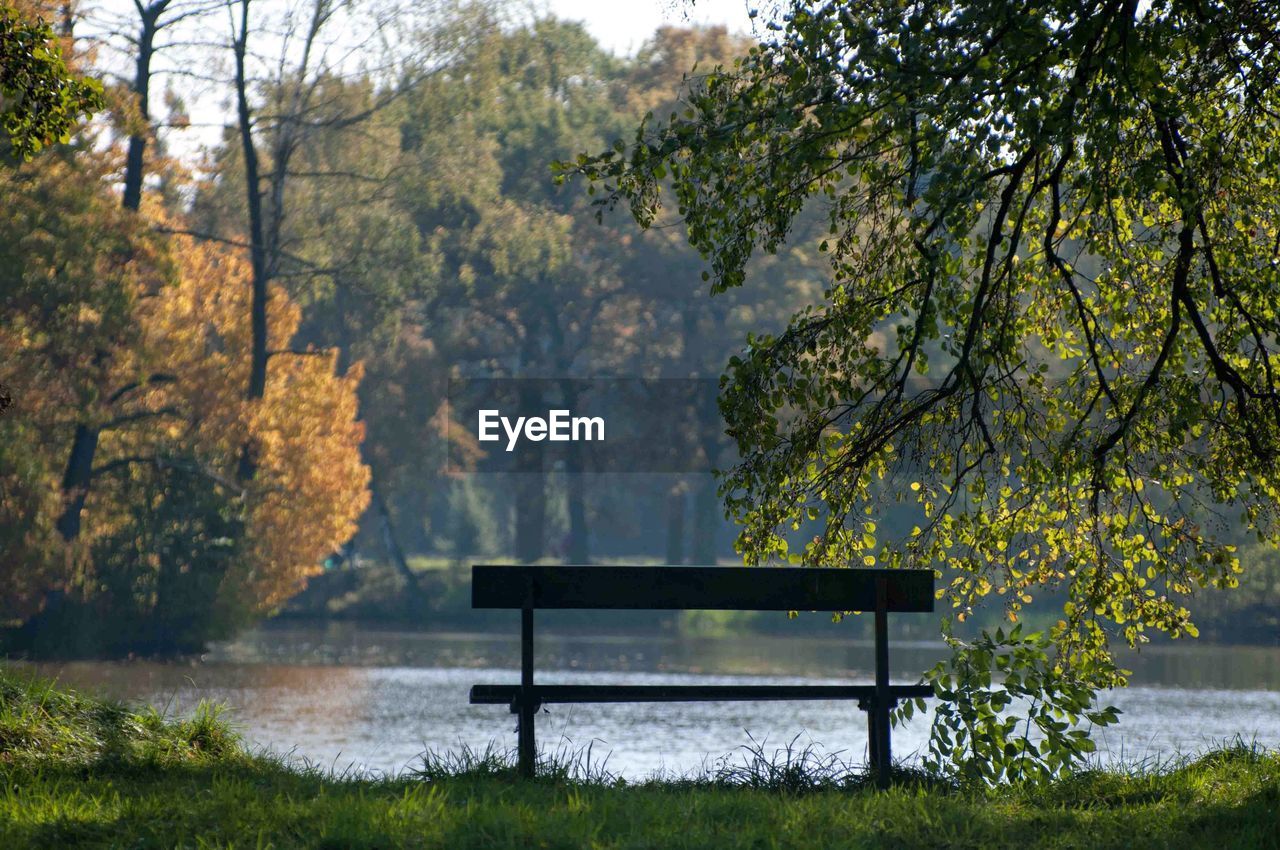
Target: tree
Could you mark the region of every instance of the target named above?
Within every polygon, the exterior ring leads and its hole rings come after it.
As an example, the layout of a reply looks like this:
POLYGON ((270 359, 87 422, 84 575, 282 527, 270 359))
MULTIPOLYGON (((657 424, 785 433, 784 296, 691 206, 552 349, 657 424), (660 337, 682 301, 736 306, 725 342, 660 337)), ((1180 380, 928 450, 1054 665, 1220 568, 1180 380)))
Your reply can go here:
POLYGON ((243 400, 243 388, 252 368, 250 267, 223 247, 177 235, 170 242, 178 265, 178 281, 150 303, 140 317, 146 343, 137 362, 121 365, 146 375, 146 362, 163 363, 180 379, 146 385, 137 403, 146 411, 179 411, 183 425, 157 433, 117 434, 97 471, 149 465, 161 470, 186 456, 195 456, 205 477, 242 500, 245 529, 241 550, 219 592, 234 601, 236 609, 254 616, 272 611, 300 589, 305 579, 321 570, 321 560, 350 538, 369 501, 369 472, 359 455, 364 426, 357 419, 357 389, 363 372, 357 364, 342 376, 335 375, 336 351, 291 348, 302 314, 281 289, 272 287, 267 304, 268 339, 277 358, 261 400, 255 403, 243 400), (257 468, 251 482, 236 480, 241 448, 247 441, 258 447, 257 468))
MULTIPOLYGON (((606 367, 599 346, 627 312, 616 305, 623 296, 613 244, 597 228, 587 227, 580 197, 555 188, 547 163, 586 144, 598 144, 617 120, 608 85, 615 72, 613 60, 577 25, 546 19, 506 32, 481 16, 471 24, 478 35, 454 64, 419 85, 408 105, 403 143, 407 165, 400 189, 405 207, 440 264, 440 285, 422 312, 431 335, 441 341, 464 377, 563 378, 583 373, 588 356, 596 370, 606 367)), ((515 557, 528 563, 543 557, 546 541, 548 481, 538 452, 527 452, 513 482, 515 557)), ((587 521, 580 475, 569 469, 569 549, 575 561, 587 561, 587 521)), ((531 410, 543 400, 526 398, 531 410)), ((570 453, 568 467, 578 460, 570 453)))
POLYGON ((7 3, 0 4, 0 123, 13 156, 26 160, 51 143, 68 141, 72 130, 81 117, 92 114, 103 106, 102 87, 97 81, 76 76, 66 65, 51 28, 41 20, 26 20, 17 9, 7 3))
MULTIPOLYGON (((231 85, 237 104, 236 131, 215 154, 215 178, 202 187, 195 204, 193 233, 203 238, 247 246, 254 271, 253 315, 261 316, 261 297, 268 280, 277 282, 306 307, 299 340, 335 349, 338 373, 344 376, 356 359, 386 355, 402 349, 399 324, 405 305, 431 284, 431 258, 423 253, 412 221, 393 201, 400 129, 394 108, 418 76, 412 59, 396 73, 363 65, 359 73, 346 73, 356 46, 325 36, 325 29, 352 23, 339 17, 349 7, 322 1, 287 8, 282 25, 289 34, 278 66, 256 64, 248 47, 250 32, 271 32, 270 10, 255 23, 245 2, 232 22, 236 73, 231 85)), ((373 500, 392 562, 398 565, 411 595, 419 598, 381 492, 386 486, 385 465, 376 450, 367 454, 375 473, 373 500)), ((259 332, 252 341, 255 364, 247 389, 253 399, 275 357, 259 332)), ((381 3, 378 15, 393 17, 398 6, 381 3)), ((254 465, 247 451, 241 477, 251 477, 254 465)), ((376 19, 362 46, 372 41, 382 25, 376 19)))
MULTIPOLYGON (((375 495, 360 543, 384 557, 412 582, 408 561, 444 543, 453 534, 448 494, 494 516, 479 523, 500 533, 483 544, 528 560, 542 557, 547 540, 564 541, 567 558, 586 562, 592 521, 603 519, 598 544, 625 534, 642 546, 661 533, 646 502, 651 483, 621 491, 587 475, 524 472, 514 481, 495 474, 468 483, 492 494, 478 499, 443 472, 447 438, 452 461, 476 456, 476 448, 457 441, 471 426, 444 428, 443 400, 448 377, 714 376, 751 326, 779 324, 804 299, 800 293, 821 291, 815 242, 805 259, 796 252, 766 260, 760 285, 712 302, 706 299, 696 255, 673 229, 637 235, 621 213, 601 228, 593 222, 588 198, 554 185, 548 161, 609 140, 650 109, 675 108, 687 67, 713 56, 729 57, 746 46, 722 32, 666 31, 634 62, 603 54, 579 26, 547 20, 506 25, 498 10, 470 8, 435 22, 417 52, 440 59, 391 99, 370 78, 334 76, 318 81, 315 98, 340 114, 371 114, 356 126, 309 126, 291 156, 279 240, 278 281, 304 310, 298 341, 340 348, 340 365, 357 358, 367 364, 360 402, 375 495)), ((228 135, 214 157, 192 212, 193 231, 240 243, 246 231, 243 164, 239 138, 228 135)), ((722 536, 713 487, 695 494, 696 515, 687 527, 698 542, 722 536)), ((275 115, 290 98, 269 82, 257 87, 258 114, 275 115)), ((272 134, 259 133, 262 151, 273 149, 272 134)), ((692 554, 709 561, 715 554, 696 544, 692 554)))
MULTIPOLYGON (((279 57, 262 77, 255 78, 255 69, 264 63, 249 47, 251 34, 271 28, 272 21, 251 16, 251 0, 234 0, 228 4, 234 72, 232 83, 236 107, 236 122, 241 160, 253 297, 250 306, 253 333, 250 341, 251 365, 245 388, 247 400, 263 400, 268 383, 269 346, 268 307, 271 283, 277 279, 291 256, 283 244, 284 226, 289 210, 286 200, 293 172, 291 163, 311 132, 321 129, 334 130, 354 128, 396 96, 393 88, 381 93, 375 106, 353 114, 345 110, 348 99, 329 95, 342 66, 355 52, 373 45, 386 22, 385 11, 362 23, 373 23, 371 32, 364 26, 363 39, 340 45, 327 38, 327 30, 342 22, 343 4, 330 0, 314 0, 288 5, 279 13, 279 57), (251 103, 256 82, 266 88, 270 99, 264 104, 251 103)), ((247 443, 242 450, 239 476, 243 479, 251 478, 256 472, 258 447, 247 443)), ((346 34, 349 38, 357 30, 353 27, 346 34)))
MULTIPOLYGON (((714 381, 751 332, 779 332, 792 311, 821 297, 826 262, 816 249, 826 228, 813 209, 800 214, 786 250, 754 259, 747 284, 708 299, 708 285, 699 279, 700 259, 677 227, 653 227, 638 235, 626 231, 632 223, 607 219, 613 243, 624 245, 621 274, 630 289, 640 295, 652 317, 633 358, 637 366, 667 376, 714 381)), ((696 30, 663 27, 645 44, 627 71, 625 93, 628 113, 638 117, 649 112, 663 120, 686 109, 688 96, 704 86, 709 72, 747 54, 753 42, 729 35, 723 28, 696 30)), ((686 503, 692 501, 689 556, 691 563, 713 563, 716 558, 716 534, 722 518, 713 475, 681 476, 669 490, 667 562, 682 561, 686 503)), ((731 459, 719 457, 721 424, 713 406, 702 406, 704 421, 697 425, 707 470, 725 465, 731 459)), ((663 187, 664 203, 673 206, 669 188, 663 187)))
POLYGON ((117 163, 109 154, 79 147, 53 149, 0 173, 0 313, 0 383, 11 388, 17 402, 0 420, 0 585, 6 587, 0 605, 6 616, 25 616, 38 607, 45 591, 61 585, 75 559, 59 557, 53 524, 61 512, 60 481, 73 424, 83 409, 94 409, 96 427, 109 427, 116 415, 99 403, 124 388, 116 383, 110 360, 97 352, 138 345, 138 333, 133 317, 139 292, 156 291, 167 282, 169 267, 162 247, 144 222, 120 209, 118 201, 104 188, 117 163))
MULTIPOLYGON (((620 61, 602 52, 578 25, 540 19, 517 29, 492 28, 472 49, 407 97, 403 201, 441 265, 435 296, 423 304, 425 331, 464 377, 713 377, 744 334, 745 303, 789 313, 799 302, 784 281, 788 274, 814 279, 812 264, 778 262, 766 285, 709 304, 695 255, 674 231, 658 229, 638 236, 621 214, 594 224, 588 198, 554 186, 548 162, 613 138, 648 110, 677 108, 690 66, 711 56, 727 59, 747 46, 723 32, 664 29, 634 61, 620 61)), ((521 455, 528 468, 511 481, 515 554, 523 561, 542 557, 549 527, 564 521, 564 556, 575 563, 588 561, 591 516, 604 514, 606 483, 581 473, 581 448, 570 444, 564 458, 564 475, 543 476, 536 450, 521 455)), ((683 543, 687 483, 667 477, 674 491, 668 505, 670 541, 683 543)), ((714 540, 715 504, 698 492, 695 540, 714 540)), ((573 408, 574 381, 561 381, 555 396, 573 408)), ((650 519, 651 511, 633 506, 640 497, 632 487, 628 510, 650 519)), ((694 552, 709 561, 715 556, 699 544, 694 552)), ((551 400, 526 399, 530 410, 551 400)))
MULTIPOLYGON (((158 76, 182 73, 194 76, 192 70, 176 67, 156 67, 158 57, 175 46, 193 46, 192 37, 208 24, 204 20, 225 5, 225 0, 133 0, 133 18, 126 13, 109 23, 108 41, 121 40, 125 43, 124 51, 133 64, 133 76, 128 82, 128 106, 120 109, 121 122, 128 137, 121 201, 125 208, 137 210, 141 207, 144 183, 147 173, 147 150, 157 132, 152 99, 153 86, 158 76), (175 34, 172 30, 183 28, 188 32, 175 34)), ((166 99, 170 107, 181 108, 181 100, 169 89, 166 99)), ((175 115, 177 126, 185 126, 186 115, 175 115)))
MULTIPOLYGON (((5 614, 25 620, 33 649, 78 654, 190 651, 277 608, 321 568, 322 559, 350 538, 368 503, 368 470, 359 457, 363 426, 355 419, 360 366, 335 377, 335 352, 286 348, 297 329, 301 312, 276 288, 268 301, 268 336, 279 355, 262 399, 251 404, 242 397, 250 363, 249 274, 246 264, 222 247, 179 236, 166 238, 106 196, 91 255, 100 255, 111 214, 117 216, 122 237, 141 232, 152 253, 115 251, 90 276, 64 261, 64 277, 90 279, 96 288, 124 290, 123 307, 131 332, 104 363, 94 356, 94 334, 112 319, 83 302, 67 317, 81 332, 60 334, 74 359, 60 355, 41 328, 19 314, 12 333, 0 334, 0 346, 24 386, 21 415, 4 417, 5 444, 23 447, 0 455, 0 475, 4 475, 3 602, 5 614), (81 545, 62 559, 62 547, 49 545, 58 490, 53 472, 59 440, 68 437, 76 392, 114 388, 109 420, 101 422, 81 545), (255 476, 245 483, 236 479, 242 445, 250 441, 259 448, 255 476), (120 265, 129 275, 117 282, 102 272, 120 265)), ((16 244, 33 267, 46 225, 16 244)), ((51 205, 50 218, 78 223, 86 217, 66 204, 51 205)), ((99 184, 81 179, 73 184, 104 196, 99 184)))
MULTIPOLYGON (((128 39, 134 53, 135 74, 121 103, 112 104, 118 116, 128 129, 128 145, 124 168, 121 206, 135 212, 140 211, 145 173, 144 154, 152 131, 150 95, 153 74, 152 65, 157 52, 164 46, 156 42, 161 31, 190 18, 195 18, 209 11, 209 5, 181 4, 174 8, 171 0, 153 0, 145 5, 139 0, 133 4, 138 16, 136 36, 128 39)), ((73 542, 80 535, 82 514, 92 481, 92 472, 101 434, 94 418, 101 418, 101 411, 90 409, 78 423, 72 438, 62 482, 64 507, 57 523, 58 531, 67 542, 73 542)), ((121 400, 108 393, 105 399, 94 399, 109 407, 121 400)), ((94 355, 104 361, 111 356, 109 350, 101 349, 94 355)))
MULTIPOLYGON (((711 78, 684 115, 642 127, 629 149, 608 151, 578 167, 604 189, 601 204, 627 203, 641 224, 651 223, 668 173, 692 243, 708 259, 716 290, 739 286, 749 257, 778 249, 810 198, 827 204, 831 282, 824 300, 796 316, 784 333, 759 337, 730 365, 721 406, 745 459, 723 483, 728 503, 745 524, 738 542, 747 559, 939 568, 959 619, 988 594, 998 594, 1012 620, 1041 588, 1065 588, 1064 615, 1053 631, 1063 664, 1081 669, 1106 656, 1110 636, 1141 643, 1149 630, 1195 635, 1186 599, 1197 588, 1238 582, 1233 538, 1244 531, 1276 543, 1280 425, 1277 192, 1280 10, 1257 4, 1119 0, 1045 3, 1035 9, 984 1, 793 4, 752 55, 711 78), (874 520, 904 498, 919 517, 890 536, 874 520), (816 532, 794 551, 792 530, 806 524, 816 532)), ((1115 683, 1123 674, 1102 663, 1098 683, 1115 683)))
POLYGON ((165 652, 195 647, 281 605, 352 532, 367 504, 368 471, 359 458, 363 427, 355 418, 359 365, 336 377, 335 354, 294 344, 301 311, 276 287, 268 293, 268 332, 275 359, 263 399, 252 405, 243 398, 250 367, 250 289, 246 266, 224 247, 170 234, 183 225, 154 204, 137 211, 125 208, 110 187, 124 161, 117 151, 86 137, 4 170, 0 186, 0 311, 0 379, 19 399, 0 422, 0 616, 25 622, 21 635, 63 644, 46 648, 79 653, 165 652), (73 430, 87 422, 96 436, 86 483, 85 515, 78 545, 66 547, 54 528, 63 512, 61 479, 73 430), (235 480, 241 446, 250 441, 260 447, 257 473, 249 483, 235 480))

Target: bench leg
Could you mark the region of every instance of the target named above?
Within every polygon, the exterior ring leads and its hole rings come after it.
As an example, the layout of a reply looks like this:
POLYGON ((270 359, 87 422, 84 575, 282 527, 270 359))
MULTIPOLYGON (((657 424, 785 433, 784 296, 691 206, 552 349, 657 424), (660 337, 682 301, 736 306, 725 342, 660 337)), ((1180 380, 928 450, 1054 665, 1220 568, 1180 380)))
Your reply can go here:
POLYGON ((875 644, 876 692, 871 714, 872 722, 869 731, 874 744, 871 749, 873 766, 877 774, 877 786, 882 789, 888 788, 890 779, 891 755, 889 714, 892 700, 889 695, 889 669, 887 623, 887 580, 882 577, 877 579, 877 592, 875 616, 875 644))
POLYGON ((517 699, 514 707, 518 712, 518 771, 521 776, 532 778, 535 772, 536 748, 534 726, 536 712, 538 707, 532 692, 534 674, 533 655, 533 620, 532 597, 522 610, 521 637, 521 649, 522 657, 521 682, 522 690, 517 699))
POLYGON ((886 756, 889 752, 889 732, 891 725, 889 721, 889 711, 897 701, 891 697, 885 704, 883 710, 875 696, 858 701, 858 708, 866 712, 868 728, 868 762, 870 770, 875 774, 878 787, 884 788, 888 787, 891 762, 886 756))
POLYGON ((535 769, 536 751, 534 720, 537 709, 536 704, 518 697, 515 708, 518 715, 518 725, 517 730, 518 772, 523 777, 530 778, 534 776, 535 769))
POLYGON ((868 757, 870 768, 878 773, 880 763, 879 752, 879 744, 876 721, 877 717, 874 700, 865 706, 868 728, 868 757))
POLYGON ((890 731, 891 727, 889 712, 890 706, 888 702, 881 704, 878 700, 868 714, 869 725, 871 765, 877 776, 877 786, 882 789, 888 788, 890 783, 891 757, 890 731))

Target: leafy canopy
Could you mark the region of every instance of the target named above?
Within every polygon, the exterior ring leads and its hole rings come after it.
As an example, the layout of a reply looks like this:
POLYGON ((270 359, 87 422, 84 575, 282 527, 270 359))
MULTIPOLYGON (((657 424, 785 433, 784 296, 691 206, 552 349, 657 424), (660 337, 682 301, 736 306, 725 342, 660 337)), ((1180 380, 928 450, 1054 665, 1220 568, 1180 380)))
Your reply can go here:
POLYGON ((0 381, 18 400, 0 419, 0 617, 31 621, 50 591, 64 591, 68 601, 37 635, 55 651, 98 653, 191 649, 278 607, 321 569, 320 560, 350 539, 369 500, 356 393, 362 372, 358 364, 336 377, 334 354, 296 344, 301 309, 279 289, 271 291, 267 319, 273 357, 264 399, 245 403, 251 332, 249 264, 222 246, 174 234, 185 222, 149 203, 139 213, 123 208, 110 186, 121 160, 111 148, 79 150, 74 156, 41 156, 3 172, 0 188, 0 381), (64 506, 61 482, 76 422, 89 422, 99 434, 83 531, 73 548, 54 529, 64 506), (257 475, 248 484, 234 480, 242 445, 251 440, 259 446, 257 475))
POLYGON ((739 543, 748 561, 936 567, 961 618, 983 595, 999 594, 1012 620, 1042 587, 1061 588, 1065 611, 1052 633, 1066 665, 1085 664, 1115 683, 1123 673, 1102 663, 1110 634, 1139 643, 1147 630, 1195 635, 1185 599, 1199 586, 1233 586, 1241 569, 1231 541, 1244 529, 1275 542, 1280 430, 1277 174, 1280 165, 1279 8, 1262 4, 1181 0, 1025 3, 870 0, 860 3, 793 4, 751 55, 711 76, 680 115, 641 127, 634 141, 564 169, 591 177, 600 205, 628 204, 641 225, 652 223, 669 178, 693 244, 708 260, 716 289, 739 285, 750 256, 779 249, 800 210, 816 203, 828 214, 831 281, 823 302, 796 315, 784 333, 753 339, 725 376, 722 410, 745 458, 723 483, 728 503, 744 524, 739 543), (888 515, 903 533, 877 532, 888 515))
POLYGON ((78 118, 103 108, 102 84, 95 80, 78 78, 69 71, 57 46, 51 28, 42 21, 30 22, 22 19, 18 11, 6 3, 0 3, 0 126, 15 156, 26 160, 49 144, 67 141, 78 118))

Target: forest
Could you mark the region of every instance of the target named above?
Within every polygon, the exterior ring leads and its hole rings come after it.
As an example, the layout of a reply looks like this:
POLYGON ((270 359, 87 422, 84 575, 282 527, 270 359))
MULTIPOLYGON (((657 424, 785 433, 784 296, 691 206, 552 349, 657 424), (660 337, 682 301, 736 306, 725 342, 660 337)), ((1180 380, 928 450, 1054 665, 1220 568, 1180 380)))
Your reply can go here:
MULTIPOLYGON (((9 650, 71 655, 191 652, 278 612, 330 617, 337 597, 355 598, 346 615, 426 624, 462 597, 448 566, 487 560, 704 563, 739 559, 717 478, 708 473, 507 471, 457 421, 446 400, 450 381, 482 379, 719 378, 734 358, 783 330, 793 315, 822 300, 830 279, 825 212, 817 199, 797 206, 777 244, 752 256, 736 285, 721 286, 724 259, 690 246, 676 213, 683 203, 664 171, 646 188, 671 216, 638 229, 627 210, 597 203, 590 186, 557 178, 591 165, 584 152, 626 151, 643 129, 676 120, 705 98, 708 73, 751 54, 753 42, 718 29, 660 28, 633 57, 610 54, 579 25, 501 2, 431 4, 159 0, 131 4, 18 0, 15 15, 46 20, 73 74, 100 81, 96 108, 59 145, 22 147, 12 135, 0 157, 0 380, 10 404, 0 417, 0 613, 9 650)), ((1280 564, 1271 548, 1241 541, 1241 588, 1200 594, 1196 620, 1207 637, 1252 641, 1275 633, 1280 564)), ((911 516, 890 511, 880 534, 909 534, 911 516)), ((1061 609, 1062 599, 1048 591, 1028 611, 1061 609)), ((811 537, 808 519, 795 524, 795 539, 811 537)))
POLYGON ((0 420, 0 604, 13 646, 63 654, 190 651, 278 611, 314 577, 327 571, 390 586, 392 597, 428 596, 433 585, 417 567, 476 558, 641 558, 710 563, 732 556, 732 535, 710 474, 490 472, 485 453, 449 415, 446 384, 464 378, 703 378, 713 382, 747 335, 775 328, 821 289, 822 270, 807 242, 760 262, 754 285, 712 300, 700 258, 672 228, 636 233, 623 213, 598 218, 585 191, 556 183, 550 165, 626 137, 646 114, 671 113, 707 68, 729 63, 750 45, 720 29, 661 28, 634 57, 615 58, 578 25, 494 3, 440 5, 412 18, 392 3, 355 8, 323 0, 296 5, 231 4, 154 0, 147 5, 23 3, 18 12, 51 21, 71 69, 104 80, 103 109, 63 143, 26 158, 11 148, 2 167, 0 380, 14 401, 0 420), (394 26, 404 39, 370 62, 334 45, 354 28, 370 49, 394 26), (185 141, 199 122, 226 122, 203 147, 185 141))

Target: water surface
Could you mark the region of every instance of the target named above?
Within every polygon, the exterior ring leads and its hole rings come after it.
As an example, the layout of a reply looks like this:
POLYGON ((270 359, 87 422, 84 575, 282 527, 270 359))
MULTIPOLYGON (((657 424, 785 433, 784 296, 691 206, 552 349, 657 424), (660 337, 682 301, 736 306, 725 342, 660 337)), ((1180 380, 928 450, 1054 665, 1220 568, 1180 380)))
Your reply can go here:
MULTIPOLYGON (((324 629, 276 627, 258 630, 218 647, 199 663, 87 662, 36 665, 42 674, 105 694, 185 713, 205 698, 233 706, 233 718, 254 745, 339 770, 395 772, 414 767, 423 751, 515 745, 514 719, 503 706, 469 706, 466 693, 472 684, 518 682, 519 643, 515 634, 452 634, 382 631, 338 625, 324 629)), ((659 770, 671 773, 695 771, 724 757, 741 759, 743 745, 763 741, 767 750, 795 741, 861 761, 866 749, 865 715, 850 701, 557 705, 538 717, 539 745, 551 748, 592 746, 594 760, 607 756, 607 769, 635 779, 659 770)), ((1102 758, 1134 760, 1192 753, 1237 736, 1280 747, 1280 649, 1181 645, 1146 649, 1123 660, 1133 672, 1131 688, 1111 694, 1108 701, 1124 712, 1120 725, 1097 733, 1102 758)), ((565 683, 838 684, 873 681, 871 647, 861 642, 807 637, 715 637, 597 636, 538 632, 539 681, 565 683)), ((943 653, 937 644, 890 643, 894 681, 911 681, 943 653)), ((918 717, 893 735, 895 755, 919 751, 927 741, 928 719, 918 717)))

